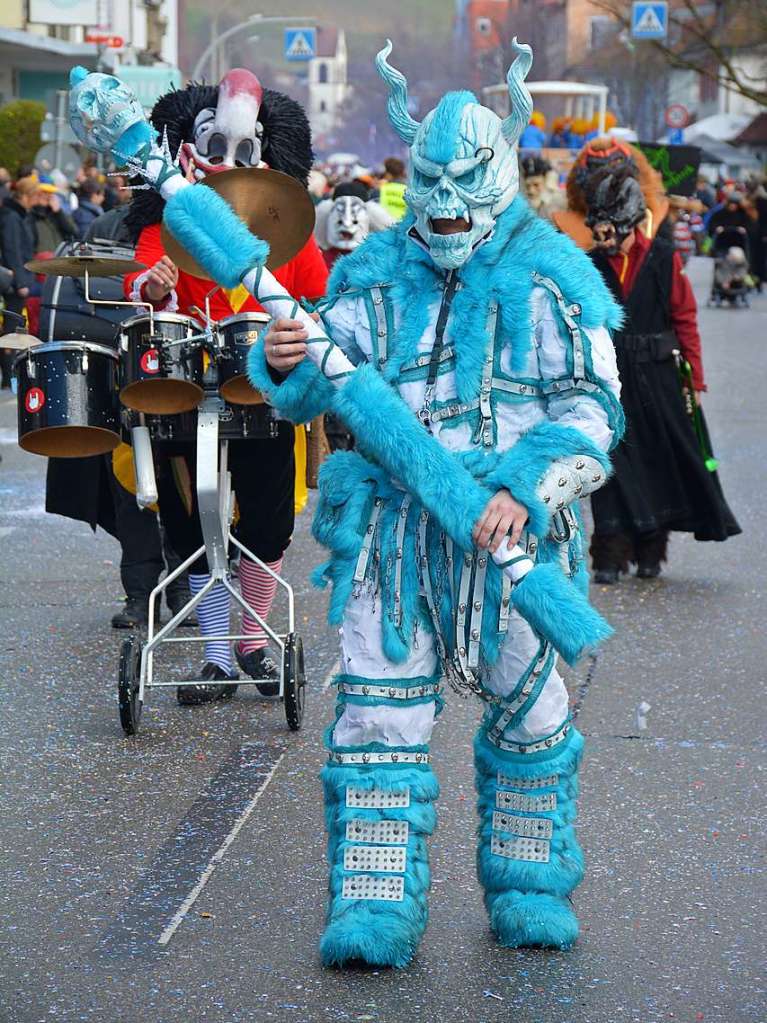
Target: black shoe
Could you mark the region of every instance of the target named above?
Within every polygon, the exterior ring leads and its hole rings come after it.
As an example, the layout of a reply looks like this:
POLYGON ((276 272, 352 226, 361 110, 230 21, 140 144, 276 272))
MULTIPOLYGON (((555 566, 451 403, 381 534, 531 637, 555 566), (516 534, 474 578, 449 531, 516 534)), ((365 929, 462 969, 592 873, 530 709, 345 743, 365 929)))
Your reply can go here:
POLYGON ((638 565, 636 574, 637 578, 644 579, 652 579, 660 576, 662 569, 660 562, 639 562, 638 565))
POLYGON ((599 585, 611 585, 616 584, 619 580, 619 569, 607 568, 605 569, 598 569, 593 572, 593 581, 599 585))
POLYGON ((235 647, 235 657, 240 668, 254 680, 264 680, 262 684, 257 684, 256 688, 261 695, 267 697, 274 697, 279 695, 279 667, 271 656, 267 647, 261 648, 249 653, 241 652, 239 642, 235 647))
MULTIPOLYGON (((130 596, 126 598, 124 607, 111 618, 111 626, 116 629, 130 629, 144 627, 148 625, 148 598, 130 596)), ((158 603, 155 607, 155 622, 159 623, 160 619, 158 603)))
MULTIPOLYGON (((167 604, 171 617, 173 617, 186 606, 190 599, 188 592, 186 596, 182 594, 174 595, 166 599, 167 604)), ((195 611, 192 611, 179 623, 179 627, 196 627, 198 623, 195 611)))
POLYGON ((177 699, 179 704, 183 706, 193 706, 213 702, 218 700, 222 701, 231 699, 239 686, 230 684, 217 684, 219 680, 238 679, 238 675, 230 676, 217 665, 207 661, 199 674, 200 679, 205 680, 204 684, 192 684, 182 685, 177 688, 177 699))

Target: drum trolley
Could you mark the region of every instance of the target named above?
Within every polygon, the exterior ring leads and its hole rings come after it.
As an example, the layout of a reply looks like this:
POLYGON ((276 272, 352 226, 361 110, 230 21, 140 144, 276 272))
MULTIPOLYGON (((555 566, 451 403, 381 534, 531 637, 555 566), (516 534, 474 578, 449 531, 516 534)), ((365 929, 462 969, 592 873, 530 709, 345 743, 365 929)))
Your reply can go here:
MULTIPOLYGON (((72 256, 27 264, 35 272, 84 277, 86 303, 146 309, 145 314, 123 322, 118 351, 87 341, 42 343, 30 335, 18 335, 13 346, 22 350, 14 363, 18 394, 19 442, 25 449, 44 456, 71 457, 108 454, 120 444, 122 418, 118 388, 132 425, 130 430, 140 505, 146 506, 157 500, 149 425, 180 430, 186 440, 196 436, 196 491, 204 544, 155 587, 150 596, 148 629, 145 638, 136 630, 123 643, 119 660, 118 701, 120 722, 126 735, 137 735, 147 689, 210 683, 199 680, 168 681, 155 678, 154 653, 164 643, 234 642, 248 637, 229 631, 219 636, 175 635, 179 627, 217 582, 224 586, 239 607, 260 626, 279 652, 279 698, 283 701, 289 729, 298 730, 302 724, 306 683, 302 642, 295 630, 294 594, 291 585, 262 562, 231 533, 234 499, 227 463, 228 439, 251 436, 256 427, 253 411, 247 408, 264 400, 246 381, 247 348, 268 316, 260 313, 241 314, 217 324, 210 318, 210 291, 198 319, 155 312, 149 302, 104 300, 90 294, 91 275, 108 276, 144 269, 143 264, 120 257, 104 258, 81 244, 72 256), (274 578, 287 597, 287 623, 284 633, 273 629, 247 602, 233 582, 227 558, 232 546, 274 578), (166 588, 200 556, 206 553, 212 578, 163 627, 156 629, 155 610, 166 588), (227 404, 219 391, 230 388, 237 404, 227 404), (133 347, 126 335, 139 334, 133 347), (130 361, 139 345, 139 360, 130 361)), ((258 685, 264 681, 244 678, 221 684, 258 685)))
MULTIPOLYGON (((244 634, 229 632, 217 636, 176 635, 182 622, 217 583, 223 585, 239 607, 259 625, 279 653, 279 699, 283 702, 288 725, 291 730, 300 730, 304 711, 306 677, 302 642, 295 630, 295 601, 292 586, 244 546, 232 533, 234 498, 227 462, 228 440, 220 435, 220 425, 228 407, 219 395, 216 367, 221 340, 208 315, 204 334, 170 344, 196 346, 202 343, 212 357, 205 381, 205 396, 197 409, 196 492, 204 544, 155 587, 150 596, 148 630, 144 643, 139 632, 134 632, 123 642, 119 663, 118 700, 120 721, 126 735, 138 734, 146 690, 209 683, 188 678, 180 681, 157 680, 154 670, 154 655, 160 645, 167 643, 203 643, 211 641, 235 642, 247 638, 244 634), (273 577, 288 599, 286 632, 277 632, 252 607, 233 583, 228 558, 230 545, 273 577), (164 625, 156 630, 155 610, 168 586, 204 553, 207 557, 211 579, 164 625)), ((260 685, 264 680, 246 678, 229 682, 217 680, 216 685, 260 685)))

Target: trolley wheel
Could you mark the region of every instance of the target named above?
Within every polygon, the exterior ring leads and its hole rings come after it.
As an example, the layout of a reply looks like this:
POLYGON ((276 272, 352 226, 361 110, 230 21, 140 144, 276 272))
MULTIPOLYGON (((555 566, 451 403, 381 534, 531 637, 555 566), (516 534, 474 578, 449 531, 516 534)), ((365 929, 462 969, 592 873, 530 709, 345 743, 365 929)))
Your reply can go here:
POLYGON ((304 711, 306 678, 305 671, 303 647, 301 638, 293 634, 286 638, 284 653, 284 698, 285 712, 288 725, 291 730, 298 731, 301 727, 304 711))
POLYGON ((134 735, 138 734, 142 707, 142 703, 138 700, 141 654, 141 643, 139 637, 134 634, 123 641, 120 656, 118 688, 118 700, 120 723, 126 735, 134 735))

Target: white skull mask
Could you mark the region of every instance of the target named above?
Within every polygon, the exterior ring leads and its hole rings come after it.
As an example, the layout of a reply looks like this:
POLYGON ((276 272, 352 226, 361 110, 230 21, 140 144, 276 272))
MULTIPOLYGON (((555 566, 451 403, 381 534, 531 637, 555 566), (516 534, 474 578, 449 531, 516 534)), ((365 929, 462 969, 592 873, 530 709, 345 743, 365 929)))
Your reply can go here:
POLYGON ((532 100, 523 82, 532 63, 532 51, 513 40, 518 55, 507 75, 512 113, 504 119, 482 106, 470 92, 448 93, 420 124, 409 115, 406 80, 386 59, 391 51, 391 43, 377 55, 377 68, 389 87, 388 113, 395 130, 411 147, 411 173, 405 198, 416 218, 410 235, 428 250, 436 265, 449 270, 462 266, 478 247, 492 236, 497 218, 513 201, 519 189, 517 142, 532 112, 532 100))
POLYGON ((196 178, 200 179, 209 174, 241 167, 265 166, 261 160, 263 128, 258 119, 264 90, 257 77, 251 72, 244 69, 234 69, 223 78, 219 86, 218 106, 202 109, 194 120, 193 142, 184 144, 181 156, 182 162, 187 168, 193 160, 196 178))
POLYGON ((344 251, 351 251, 359 246, 369 233, 370 227, 370 219, 365 204, 362 199, 356 196, 345 195, 335 199, 329 214, 327 225, 327 236, 329 247, 344 251))
POLYGON ((437 108, 428 115, 419 129, 411 150, 411 173, 405 198, 415 216, 415 230, 437 264, 446 269, 454 269, 466 262, 477 247, 492 236, 496 219, 517 195, 519 179, 516 150, 504 139, 501 119, 490 110, 478 104, 469 93, 453 93, 444 97, 437 108), (453 225, 441 225, 451 233, 436 232, 434 221, 450 221, 463 229, 453 231, 453 225), (448 119, 454 120, 453 131, 446 133, 448 119))

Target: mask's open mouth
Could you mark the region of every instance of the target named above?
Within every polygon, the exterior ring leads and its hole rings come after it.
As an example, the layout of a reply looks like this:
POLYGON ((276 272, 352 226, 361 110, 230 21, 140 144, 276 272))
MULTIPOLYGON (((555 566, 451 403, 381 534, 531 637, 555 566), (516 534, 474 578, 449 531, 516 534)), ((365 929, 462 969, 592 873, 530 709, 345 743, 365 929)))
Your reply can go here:
POLYGON ((454 219, 442 218, 430 218, 430 226, 432 233, 440 235, 450 235, 460 233, 465 233, 471 229, 471 221, 463 217, 459 217, 454 219))
POLYGON ((343 240, 353 240, 355 236, 353 231, 346 229, 341 229, 339 232, 339 237, 343 240))

